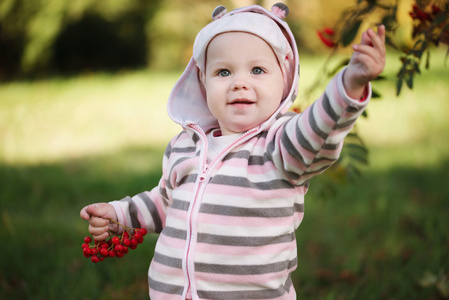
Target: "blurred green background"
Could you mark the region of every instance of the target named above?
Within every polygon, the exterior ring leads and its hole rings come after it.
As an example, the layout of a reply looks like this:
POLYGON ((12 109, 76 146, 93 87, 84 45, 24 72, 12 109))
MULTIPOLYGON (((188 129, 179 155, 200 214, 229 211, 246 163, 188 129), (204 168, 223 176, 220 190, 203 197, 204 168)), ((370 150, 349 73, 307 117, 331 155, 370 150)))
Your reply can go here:
MULTIPOLYGON (((151 189, 160 180, 162 155, 168 140, 181 129, 170 121, 166 113, 166 99, 190 57, 193 40, 199 29, 207 23, 214 7, 222 3, 230 9, 254 3, 254 1, 124 0, 33 0, 1 0, 0 5, 0 238, 4 243, 0 249, 0 299, 148 299, 146 273, 157 236, 149 236, 142 245, 121 259, 110 259, 95 265, 82 255, 81 244, 87 232, 87 223, 79 218, 79 209, 90 203, 117 199, 151 189)), ((299 266, 293 276, 299 299, 447 299, 449 295, 449 138, 449 103, 448 68, 444 65, 445 49, 432 49, 430 68, 417 77, 414 90, 404 90, 398 98, 395 94, 395 77, 400 65, 399 52, 389 51, 385 73, 386 80, 373 83, 383 97, 369 104, 368 117, 358 120, 357 129, 369 150, 369 164, 357 180, 349 183, 334 173, 313 179, 306 203, 305 218, 297 233, 299 266)), ((317 29, 333 25, 340 12, 356 1, 305 1, 285 1, 292 10, 288 20, 298 40, 301 54, 300 106, 304 106, 301 92, 313 83, 327 53, 314 33, 317 29)), ((405 21, 397 36, 406 46, 408 27, 405 21)), ((273 2, 257 1, 268 9, 273 2)))

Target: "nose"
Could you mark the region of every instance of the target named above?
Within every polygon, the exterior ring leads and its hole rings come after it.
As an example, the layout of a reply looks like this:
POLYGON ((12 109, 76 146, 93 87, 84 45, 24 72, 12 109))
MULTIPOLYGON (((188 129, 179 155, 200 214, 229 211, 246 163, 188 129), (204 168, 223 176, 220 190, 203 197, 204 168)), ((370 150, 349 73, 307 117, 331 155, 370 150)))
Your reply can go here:
POLYGON ((249 84, 247 79, 243 75, 239 75, 237 76, 236 76, 232 84, 232 88, 230 88, 234 91, 242 90, 242 89, 246 90, 249 88, 249 84))

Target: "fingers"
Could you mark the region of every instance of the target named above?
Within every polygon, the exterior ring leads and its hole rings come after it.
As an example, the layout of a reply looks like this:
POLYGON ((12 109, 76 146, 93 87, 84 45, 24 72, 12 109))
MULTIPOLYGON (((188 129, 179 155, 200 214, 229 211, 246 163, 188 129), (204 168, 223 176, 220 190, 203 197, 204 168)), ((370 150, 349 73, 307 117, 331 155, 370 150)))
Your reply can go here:
POLYGON ((88 230, 95 240, 100 241, 106 239, 109 235, 108 230, 118 230, 114 226, 114 224, 111 225, 109 219, 115 219, 115 212, 113 208, 110 204, 104 203, 98 203, 96 204, 92 204, 85 207, 80 211, 80 215, 82 219, 89 221, 89 226, 88 230))
POLYGON ((88 229, 90 234, 92 234, 93 238, 98 241, 99 241, 103 240, 107 238, 109 234, 108 232, 109 228, 109 221, 105 219, 92 216, 89 221, 89 227, 88 229))
POLYGON ((355 44, 353 48, 357 51, 361 50, 363 48, 367 48, 362 46, 374 47, 372 48, 374 48, 381 53, 381 55, 385 54, 385 26, 381 24, 378 28, 378 30, 377 34, 375 33, 373 29, 370 28, 366 30, 366 31, 362 33, 361 43, 359 45, 355 44))
POLYGON ((84 207, 80 212, 80 217, 85 220, 89 220, 90 216, 88 212, 87 211, 88 206, 84 207))

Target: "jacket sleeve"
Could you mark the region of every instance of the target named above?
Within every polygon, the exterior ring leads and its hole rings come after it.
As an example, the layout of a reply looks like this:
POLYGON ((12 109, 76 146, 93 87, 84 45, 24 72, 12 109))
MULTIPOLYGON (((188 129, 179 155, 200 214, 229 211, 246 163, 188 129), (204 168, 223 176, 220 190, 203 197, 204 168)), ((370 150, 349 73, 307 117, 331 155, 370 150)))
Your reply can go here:
POLYGON ((138 228, 146 228, 151 233, 160 233, 165 226, 166 214, 167 209, 171 203, 170 198, 167 193, 166 178, 168 160, 171 150, 171 142, 164 153, 163 164, 163 175, 159 182, 158 186, 154 187, 151 191, 146 191, 138 194, 132 197, 126 197, 118 201, 109 202, 115 209, 119 223, 129 227, 138 228))
POLYGON ((327 86, 324 93, 310 106, 303 112, 295 116, 270 135, 275 142, 270 144, 267 150, 277 168, 283 171, 288 179, 294 184, 299 185, 303 184, 315 176, 323 172, 338 159, 343 145, 344 139, 354 125, 356 120, 367 106, 371 95, 371 85, 367 85, 365 93, 367 97, 363 100, 349 98, 344 89, 342 78, 343 70, 335 76, 327 86))

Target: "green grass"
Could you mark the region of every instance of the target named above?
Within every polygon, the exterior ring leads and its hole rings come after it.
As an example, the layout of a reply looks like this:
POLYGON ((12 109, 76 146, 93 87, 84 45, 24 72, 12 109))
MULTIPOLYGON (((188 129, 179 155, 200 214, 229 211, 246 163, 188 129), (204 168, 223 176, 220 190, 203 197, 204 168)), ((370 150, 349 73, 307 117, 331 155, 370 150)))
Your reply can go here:
MULTIPOLYGON (((144 244, 120 260, 116 259, 94 265, 82 256, 81 243, 87 232, 87 223, 79 218, 79 209, 89 203, 116 199, 150 189, 157 184, 160 175, 161 157, 167 142, 179 129, 166 115, 166 99, 179 74, 159 74, 142 71, 115 75, 99 74, 69 78, 57 78, 32 82, 14 82, 0 85, 0 238, 3 242, 0 258, 0 299, 147 299, 146 273, 157 236, 148 237, 144 244)), ((427 272, 449 274, 449 184, 449 121, 446 116, 449 109, 448 69, 442 66, 442 55, 434 57, 431 70, 418 77, 413 91, 405 90, 399 98, 394 95, 394 74, 397 69, 396 57, 391 57, 386 71, 387 81, 374 84, 384 97, 371 103, 368 110, 368 118, 359 120, 357 127, 370 151, 370 166, 365 168, 363 176, 352 183, 341 184, 324 176, 314 179, 306 203, 305 218, 298 231, 299 267, 293 276, 299 299, 444 299, 435 286, 424 287, 418 284, 427 272), (332 192, 322 192, 330 187, 332 192)), ((305 87, 317 68, 317 61, 303 58, 301 87, 305 87)))

